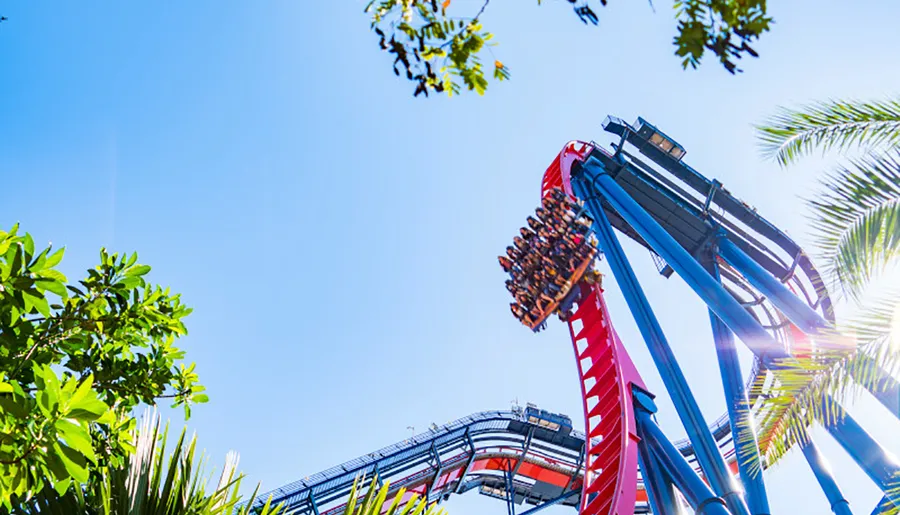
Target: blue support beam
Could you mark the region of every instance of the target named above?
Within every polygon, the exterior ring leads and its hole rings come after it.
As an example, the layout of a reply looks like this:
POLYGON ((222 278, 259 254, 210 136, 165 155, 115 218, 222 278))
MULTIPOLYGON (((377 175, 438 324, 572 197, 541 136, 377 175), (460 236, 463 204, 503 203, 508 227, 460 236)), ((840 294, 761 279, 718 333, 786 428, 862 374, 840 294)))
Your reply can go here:
MULTIPOLYGON (((710 317, 713 335, 731 428, 733 436, 737 462, 747 504, 751 513, 755 515, 771 515, 762 471, 751 471, 750 462, 759 462, 759 448, 753 428, 742 427, 742 421, 747 421, 751 416, 743 377, 733 334, 720 318, 710 310, 710 317), (747 439, 738 436, 747 434, 753 438, 747 439)), ((718 267, 714 259, 710 259, 706 266, 715 279, 720 280, 718 267)))
POLYGON ((852 511, 850 510, 849 503, 843 495, 832 474, 831 469, 826 459, 821 453, 815 443, 809 437, 807 441, 801 444, 801 448, 804 455, 819 484, 830 504, 832 512, 836 515, 852 515, 852 511))
POLYGON ((872 382, 872 387, 868 388, 869 392, 886 408, 896 417, 900 418, 900 383, 890 374, 882 368, 870 357, 860 354, 860 357, 865 360, 866 369, 862 376, 871 378, 872 382))
POLYGON ((506 498, 508 511, 508 515, 515 515, 515 492, 511 467, 509 470, 504 470, 504 473, 506 485, 506 498))
POLYGON ((824 409, 834 409, 837 415, 836 419, 825 426, 828 431, 875 483, 895 506, 900 507, 900 493, 897 488, 900 484, 900 462, 887 451, 870 435, 833 399, 827 398, 824 402, 824 409))
POLYGON ((383 485, 383 481, 381 477, 380 476, 379 470, 379 466, 378 462, 376 462, 373 468, 373 475, 375 480, 377 480, 378 487, 381 488, 383 485))
POLYGON ((432 442, 431 450, 434 458, 436 462, 436 471, 434 476, 425 496, 426 500, 430 500, 432 494, 436 484, 440 477, 443 471, 443 465, 440 459, 440 456, 435 446, 434 442, 432 442))
MULTIPOLYGON (((600 194, 655 252, 661 256, 707 305, 764 363, 770 363, 774 360, 786 358, 787 354, 780 344, 747 312, 733 296, 717 281, 667 232, 607 173, 602 162, 591 156, 582 166, 573 165, 573 173, 577 179, 576 193, 585 201, 595 198, 600 194)), ((600 214, 591 208, 591 214, 595 217, 600 214)))
POLYGON ((894 507, 890 500, 885 496, 880 500, 870 515, 884 515, 890 512, 894 507))
POLYGON ((522 453, 513 470, 511 475, 515 476, 525 459, 526 455, 530 449, 535 429, 535 426, 531 426, 528 431, 526 439, 523 443, 522 453))
POLYGON ((463 472, 460 477, 455 493, 459 494, 462 492, 462 488, 465 482, 465 478, 469 473, 472 465, 476 457, 476 448, 470 434, 468 429, 466 429, 465 436, 470 450, 470 454, 463 472))
POLYGON ((564 490, 569 490, 572 486, 577 478, 579 472, 581 472, 585 457, 586 449, 586 442, 582 445, 580 453, 575 466, 574 471, 567 484, 564 490))
MULTIPOLYGON (((715 492, 727 500, 729 507, 734 515, 748 515, 749 511, 740 493, 736 491, 736 486, 714 439, 708 430, 704 418, 670 346, 633 271, 598 198, 588 181, 578 180, 573 185, 575 192, 585 203, 594 221, 594 231, 639 328, 685 428, 702 469, 709 478, 715 492)), ((700 271, 709 281, 713 281, 717 287, 722 288, 701 266, 700 271)), ((635 203, 635 208, 645 216, 649 216, 635 203)), ((612 181, 607 175, 602 176, 612 181)))
POLYGON ((646 440, 642 439, 638 444, 638 460, 645 490, 647 491, 652 513, 656 515, 679 515, 681 512, 677 495, 673 483, 656 459, 646 440))
POLYGON ((640 392, 635 392, 636 407, 635 411, 637 425, 640 436, 655 457, 656 461, 686 498, 691 506, 698 515, 727 515, 731 513, 722 498, 717 496, 695 472, 693 468, 667 438, 652 418, 652 414, 655 410, 655 406, 648 396, 640 392))
POLYGON ((726 237, 719 237, 718 242, 719 253, 728 263, 736 269, 758 290, 764 295, 793 323, 802 331, 807 334, 818 334, 831 329, 830 324, 788 288, 726 237))

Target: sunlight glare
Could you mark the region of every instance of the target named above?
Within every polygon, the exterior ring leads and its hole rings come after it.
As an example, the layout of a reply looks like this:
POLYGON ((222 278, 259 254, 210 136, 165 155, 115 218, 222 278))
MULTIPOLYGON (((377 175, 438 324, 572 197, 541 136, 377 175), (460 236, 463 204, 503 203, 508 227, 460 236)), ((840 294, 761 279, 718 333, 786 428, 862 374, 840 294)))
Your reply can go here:
POLYGON ((896 352, 896 351, 900 350, 900 302, 895 307, 892 318, 890 338, 890 345, 892 350, 896 352))

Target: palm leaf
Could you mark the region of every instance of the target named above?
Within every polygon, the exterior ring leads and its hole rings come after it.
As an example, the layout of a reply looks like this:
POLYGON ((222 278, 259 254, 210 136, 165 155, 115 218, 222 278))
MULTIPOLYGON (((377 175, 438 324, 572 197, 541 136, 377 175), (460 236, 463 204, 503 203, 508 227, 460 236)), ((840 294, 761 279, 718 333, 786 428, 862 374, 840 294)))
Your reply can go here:
POLYGON ((881 146, 891 146, 900 143, 900 99, 870 102, 848 101, 834 101, 822 102, 795 109, 783 109, 761 126, 757 126, 761 148, 764 156, 776 159, 782 166, 794 163, 800 156, 811 153, 817 146, 824 152, 832 149, 841 151, 855 147, 871 148, 881 146))
POLYGON ((360 500, 360 485, 365 483, 365 476, 359 476, 355 480, 348 500, 344 508, 343 515, 396 515, 445 515, 445 510, 437 509, 436 502, 429 503, 427 499, 414 494, 407 500, 402 500, 407 489, 401 488, 391 493, 390 482, 385 482, 377 489, 377 475, 373 478, 365 496, 360 500), (389 497, 393 499, 385 512, 384 508, 389 497))
POLYGON ((896 515, 900 514, 900 506, 895 505, 890 499, 900 497, 900 475, 894 474, 890 481, 889 486, 885 492, 886 495, 881 499, 874 513, 881 515, 896 515))
MULTIPOLYGON (((890 292, 863 307, 858 316, 840 328, 844 334, 852 335, 853 345, 840 344, 828 339, 847 339, 837 334, 817 339, 818 352, 808 358, 796 358, 775 364, 774 385, 765 383, 765 378, 758 379, 751 387, 751 395, 758 395, 763 399, 755 427, 751 426, 754 421, 741 421, 738 435, 739 441, 747 441, 755 430, 761 454, 768 465, 774 464, 796 444, 804 442, 806 438, 806 428, 815 423, 826 425, 835 422, 841 413, 838 403, 823 403, 822 399, 831 397, 840 401, 859 394, 864 391, 877 392, 884 387, 875 374, 873 363, 889 374, 897 374, 900 369, 900 343, 894 340, 897 335, 892 332, 900 299, 900 292, 890 292)), ((742 457, 755 473, 762 465, 749 454, 742 457)))
POLYGON ((900 151, 851 161, 850 166, 841 168, 825 177, 821 182, 820 194, 808 201, 813 213, 812 224, 816 245, 824 259, 823 274, 833 279, 843 292, 856 300, 875 274, 881 271, 900 254, 900 159, 900 151))

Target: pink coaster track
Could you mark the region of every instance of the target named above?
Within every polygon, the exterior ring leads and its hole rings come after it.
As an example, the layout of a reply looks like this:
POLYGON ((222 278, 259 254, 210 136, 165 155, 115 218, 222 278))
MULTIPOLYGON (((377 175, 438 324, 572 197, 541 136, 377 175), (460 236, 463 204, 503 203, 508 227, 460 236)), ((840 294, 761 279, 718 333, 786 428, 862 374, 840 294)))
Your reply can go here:
MULTIPOLYGON (((581 301, 569 323, 582 393, 586 435, 585 470, 579 514, 584 515, 614 515, 633 514, 637 497, 638 443, 633 407, 632 386, 647 389, 612 326, 600 285, 581 284, 581 301)), ((582 142, 569 142, 547 170, 542 183, 542 197, 555 188, 562 188, 568 195, 573 195, 569 179, 573 161, 582 160, 591 146, 582 142)))
POLYGON ((633 407, 632 385, 647 390, 637 371, 614 330, 599 285, 589 286, 582 283, 582 301, 569 322, 581 387, 586 428, 585 473, 582 490, 580 515, 614 515, 633 514, 637 495, 638 443, 633 407))

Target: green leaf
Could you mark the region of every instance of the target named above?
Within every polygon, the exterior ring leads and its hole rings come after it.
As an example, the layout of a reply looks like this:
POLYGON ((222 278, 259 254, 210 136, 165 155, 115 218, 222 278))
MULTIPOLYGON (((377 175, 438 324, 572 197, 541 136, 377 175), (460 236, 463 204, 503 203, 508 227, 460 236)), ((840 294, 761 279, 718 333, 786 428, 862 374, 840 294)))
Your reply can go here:
POLYGON ((94 377, 92 373, 83 378, 68 400, 67 405, 69 409, 77 405, 87 399, 96 399, 97 394, 92 388, 94 377))
POLYGON ((22 290, 23 296, 23 300, 25 300, 26 309, 33 306, 41 314, 46 317, 49 317, 51 313, 48 301, 42 294, 36 290, 29 290, 22 290))
POLYGON ((55 413, 59 403, 60 389, 59 381, 54 371, 48 366, 35 364, 33 368, 35 376, 35 381, 38 388, 37 400, 39 407, 44 414, 49 417, 55 413))
POLYGON ((127 270, 125 276, 131 277, 142 276, 150 272, 151 268, 149 265, 137 265, 127 270))
POLYGON ((192 396, 192 401, 196 403, 205 403, 209 401, 209 399, 208 395, 204 394, 200 394, 192 396))
POLYGON ((80 483, 84 483, 88 481, 89 475, 86 458, 80 453, 64 444, 55 441, 52 446, 53 453, 60 459, 69 475, 76 481, 80 483))
POLYGON ((62 496, 67 492, 69 487, 72 483, 72 478, 68 478, 63 480, 57 481, 54 486, 54 488, 58 495, 62 496))
POLYGON ((52 279, 39 278, 35 283, 36 287, 49 291, 63 298, 68 298, 68 292, 63 282, 52 279))
POLYGON ((55 426, 59 435, 63 438, 68 446, 79 452, 92 463, 96 463, 96 459, 93 448, 90 434, 87 428, 81 424, 77 424, 65 419, 56 421, 55 426))
POLYGON ((142 281, 140 277, 126 277, 119 281, 118 285, 127 289, 133 289, 141 285, 141 281, 142 281))
POLYGON ((76 408, 71 406, 67 416, 74 419, 82 421, 95 421, 101 418, 110 408, 103 402, 95 398, 93 399, 85 399, 78 403, 76 408))
POLYGON ((46 261, 44 265, 45 269, 51 268, 59 264, 64 256, 65 248, 60 248, 59 250, 49 256, 46 261))
POLYGON ((0 382, 0 394, 5 393, 13 393, 14 391, 13 387, 11 384, 4 382, 0 382))
POLYGON ((26 257, 25 256, 26 261, 30 260, 34 253, 34 243, 33 239, 30 234, 26 233, 24 237, 23 245, 23 249, 25 253, 26 257))

